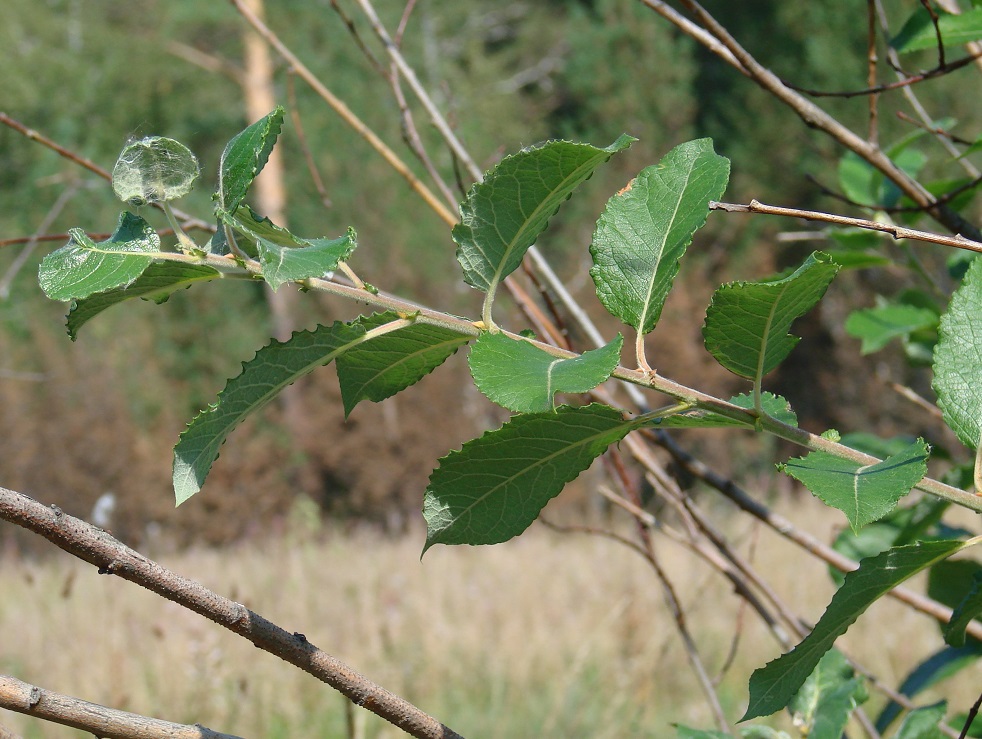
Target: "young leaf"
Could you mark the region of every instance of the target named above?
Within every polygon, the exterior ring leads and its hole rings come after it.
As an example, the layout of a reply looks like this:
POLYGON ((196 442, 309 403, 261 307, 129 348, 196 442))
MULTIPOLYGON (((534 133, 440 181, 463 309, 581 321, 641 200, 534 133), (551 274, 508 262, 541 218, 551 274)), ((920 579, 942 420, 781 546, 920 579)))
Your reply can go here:
MULTIPOLYGON (((381 336, 349 350, 338 358, 336 363, 346 418, 361 400, 381 401, 416 383, 440 365, 471 338, 449 329, 425 324, 415 324, 397 332, 381 336)), ((361 324, 368 330, 398 317, 392 312, 362 319, 361 324)))
POLYGON ((228 434, 245 418, 262 407, 286 387, 317 368, 328 363, 362 341, 366 331, 365 327, 357 323, 347 324, 338 322, 328 326, 320 326, 315 330, 295 333, 287 342, 273 342, 259 350, 254 358, 243 365, 242 373, 229 381, 215 403, 195 417, 182 434, 174 451, 173 480, 176 499, 178 506, 199 491, 228 434))
POLYGON ((586 144, 556 141, 525 149, 504 159, 479 183, 473 184, 460 208, 461 220, 453 229, 452 236, 457 245, 457 258, 468 284, 493 296, 498 283, 519 266, 526 252, 546 227, 549 220, 577 186, 590 177, 596 169, 614 154, 628 147, 634 138, 623 134, 611 145, 602 149, 586 144))
POLYGON ((154 136, 145 138, 128 144, 120 154, 112 174, 112 184, 115 194, 123 201, 138 207, 151 203, 168 202, 184 196, 190 191, 200 172, 197 159, 187 147, 172 139, 154 136))
POLYGON ((809 739, 841 739, 843 731, 853 711, 869 697, 861 677, 857 677, 854 670, 839 650, 832 648, 823 656, 813 672, 808 677, 789 705, 795 725, 809 739))
POLYGON ((255 241, 260 262, 263 268, 263 277, 274 291, 285 282, 300 280, 312 277, 322 277, 336 269, 339 262, 347 259, 357 246, 354 228, 349 228, 346 235, 336 239, 303 239, 272 223, 269 219, 259 215, 247 206, 242 206, 233 214, 220 210, 219 214, 222 219, 255 241))
POLYGON ((530 413, 553 410, 555 393, 585 393, 607 380, 618 364, 623 340, 620 335, 603 347, 588 351, 577 357, 564 359, 552 355, 528 342, 514 340, 504 335, 484 332, 471 348, 468 360, 475 385, 492 401, 516 413, 530 413))
POLYGON ((136 280, 126 287, 99 293, 78 301, 73 304, 67 317, 67 327, 70 338, 74 341, 81 326, 103 311, 128 299, 139 298, 153 301, 159 304, 164 302, 177 290, 189 287, 193 284, 221 278, 222 274, 216 269, 203 265, 166 261, 151 263, 136 280))
POLYGON ((934 355, 934 378, 933 385, 944 419, 962 443, 973 450, 978 448, 982 431, 982 341, 977 340, 978 317, 982 312, 982 261, 976 259, 969 268, 960 287, 952 296, 947 310, 940 320, 939 336, 934 355))
POLYGON ((716 290, 708 310, 703 332, 706 347, 722 366, 740 376, 757 382, 786 358, 799 339, 787 333, 793 321, 814 306, 822 297, 839 268, 828 256, 816 251, 794 273, 783 279, 770 282, 737 282, 724 285, 716 290))
POLYGON ((938 726, 944 719, 947 708, 946 702, 942 701, 933 705, 914 709, 908 713, 893 739, 943 739, 945 735, 938 726))
POLYGON ((862 340, 861 353, 865 355, 878 351, 887 345, 892 339, 906 336, 917 330, 934 326, 938 321, 938 314, 927 308, 901 303, 886 303, 873 308, 854 311, 850 314, 845 323, 845 330, 849 335, 862 340))
POLYGON ((253 181, 265 165, 281 130, 285 111, 281 106, 277 106, 271 113, 249 126, 233 138, 226 146, 222 155, 219 170, 218 192, 216 193, 217 207, 228 213, 236 213, 253 181))
POLYGON ((836 640, 875 601, 890 590, 924 569, 960 550, 976 542, 972 540, 965 543, 954 541, 924 542, 914 545, 898 547, 862 561, 858 569, 847 574, 843 585, 835 594, 825 612, 811 633, 794 649, 755 671, 750 680, 750 703, 741 721, 760 716, 769 715, 785 707, 836 640))
MULTIPOLYGON (((705 410, 698 409, 655 420, 651 425, 663 428, 716 428, 723 427, 752 428, 751 422, 745 423, 705 410)), ((762 395, 762 408, 767 415, 787 425, 797 426, 797 417, 786 398, 765 391, 762 395)), ((754 408, 753 396, 747 393, 729 398, 729 403, 749 410, 754 408)))
POLYGON ((599 403, 582 407, 561 406, 554 411, 517 416, 501 427, 463 445, 462 449, 442 458, 439 467, 433 471, 424 499, 424 517, 427 523, 427 536, 423 553, 435 544, 493 544, 503 542, 520 534, 534 521, 543 507, 610 446, 640 424, 636 419, 625 420, 620 411, 599 403))
POLYGON ((720 198, 725 190, 729 174, 729 160, 714 153, 712 139, 700 139, 681 144, 670 151, 659 164, 647 167, 619 193, 611 198, 597 223, 590 249, 594 264, 590 271, 600 300, 611 313, 643 335, 654 328, 679 267, 679 262, 697 229, 706 222, 709 202, 720 198))
POLYGON ((153 255, 160 251, 160 239, 152 227, 140 217, 124 211, 120 216, 116 229, 107 241, 95 243, 81 229, 69 229, 70 239, 68 244, 44 257, 39 269, 39 284, 49 298, 63 301, 84 298, 90 295, 130 284, 153 262, 153 255))
MULTIPOLYGON (((917 8, 890 44, 900 53, 908 53, 913 51, 937 48, 937 33, 930 14, 922 8, 917 8)), ((943 13, 939 14, 938 30, 946 47, 955 46, 982 39, 982 8, 977 8, 958 15, 943 13)))
POLYGON ((960 647, 965 644, 966 630, 968 624, 982 613, 982 570, 976 570, 973 574, 971 585, 968 592, 961 601, 954 609, 951 619, 943 628, 945 642, 954 647, 960 647))
POLYGON ((906 494, 926 475, 929 450, 925 442, 919 439, 904 451, 873 465, 864 465, 823 452, 811 452, 807 456, 779 465, 779 469, 803 483, 809 490, 827 504, 844 512, 854 532, 863 526, 888 514, 896 505, 897 501, 906 494))

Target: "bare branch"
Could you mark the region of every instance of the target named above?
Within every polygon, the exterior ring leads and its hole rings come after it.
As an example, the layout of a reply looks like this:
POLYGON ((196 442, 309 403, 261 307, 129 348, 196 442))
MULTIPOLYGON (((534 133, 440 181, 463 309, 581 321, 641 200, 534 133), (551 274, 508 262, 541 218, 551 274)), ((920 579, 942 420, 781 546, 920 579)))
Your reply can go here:
MULTIPOLYGON (((47 721, 87 731, 107 739, 241 739, 230 734, 220 733, 199 725, 187 725, 151 718, 138 714, 114 709, 35 686, 7 675, 0 675, 0 707, 47 721)), ((0 728, 0 739, 15 736, 0 728)))
POLYGON ((313 645, 300 633, 290 633, 243 606, 165 568, 121 543, 105 531, 64 513, 56 506, 46 507, 26 495, 0 487, 0 518, 37 533, 68 553, 98 567, 101 574, 112 574, 140 585, 167 599, 207 618, 333 687, 354 703, 380 716, 418 739, 455 739, 459 735, 402 698, 375 684, 339 660, 313 645))
POLYGON ((982 242, 972 240, 959 236, 950 237, 934 233, 905 228, 891 224, 821 212, 767 205, 752 199, 749 204, 737 204, 718 202, 710 202, 710 209, 733 213, 757 213, 798 218, 831 223, 844 226, 850 226, 887 233, 897 240, 906 239, 949 246, 975 252, 982 252, 982 242))

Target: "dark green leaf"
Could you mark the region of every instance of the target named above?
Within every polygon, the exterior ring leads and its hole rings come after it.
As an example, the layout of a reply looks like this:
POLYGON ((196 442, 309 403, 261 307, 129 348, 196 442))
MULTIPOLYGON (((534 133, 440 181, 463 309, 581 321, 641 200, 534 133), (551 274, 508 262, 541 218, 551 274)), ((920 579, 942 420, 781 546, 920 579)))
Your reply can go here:
MULTIPOLYGON (((894 39, 890 43, 900 54, 920 50, 937 48, 937 32, 930 16, 924 8, 918 8, 911 16, 894 39)), ((955 46, 982 39, 982 9, 977 8, 958 15, 940 13, 938 27, 946 47, 955 46)))
POLYGON ((895 548, 861 562, 859 569, 847 574, 843 586, 836 592, 822 617, 811 633, 794 649, 755 671, 750 679, 750 704, 742 720, 774 713, 785 707, 833 644, 870 605, 887 592, 914 575, 964 547, 962 542, 941 541, 895 548))
MULTIPOLYGON (((431 372, 471 338, 446 328, 422 324, 415 324, 390 334, 385 334, 349 350, 339 357, 336 363, 346 418, 361 400, 381 401, 414 384, 431 372)), ((393 312, 362 319, 361 323, 367 330, 398 318, 393 312)))
POLYGON ((789 708, 794 718, 794 725, 809 739, 840 739, 851 714, 859 705, 867 700, 868 695, 862 678, 856 676, 854 671, 841 652, 833 648, 826 653, 789 704, 789 708))
POLYGON ((962 285, 952 296, 948 309, 941 319, 939 330, 939 338, 934 354, 934 378, 933 385, 944 419, 963 444, 974 450, 979 446, 982 429, 982 339, 978 338, 978 318, 982 313, 982 263, 975 259, 968 270, 962 285))
POLYGON ((885 303, 874 308, 858 310, 851 313, 845 323, 846 332, 851 336, 862 339, 861 353, 865 355, 878 351, 888 344, 892 339, 908 335, 913 331, 934 326, 938 321, 938 314, 930 309, 901 303, 885 303))
MULTIPOLYGON (((752 422, 743 423, 710 411, 694 410, 660 419, 656 419, 652 424, 664 428, 711 428, 724 427, 753 428, 752 422)), ((786 399, 765 391, 762 395, 762 408, 767 415, 787 425, 797 426, 797 417, 786 399)), ((754 408, 753 394, 745 393, 729 399, 729 403, 750 410, 754 408)))
POLYGON ((274 291, 283 283, 315 277, 324 277, 337 268, 339 262, 346 260, 357 246, 354 228, 349 228, 345 236, 335 239, 303 239, 272 223, 269 219, 259 215, 246 205, 233 214, 220 211, 220 217, 255 241, 260 262, 263 268, 263 277, 274 291))
POLYGON ((637 420, 625 420, 620 411, 600 404, 581 407, 561 406, 553 412, 519 415, 501 427, 465 444, 462 449, 442 458, 439 467, 432 472, 424 500, 424 517, 427 522, 427 537, 424 552, 435 544, 491 544, 503 542, 520 534, 534 521, 543 507, 610 446, 640 424, 637 420))
POLYGON ((228 213, 236 213, 253 181, 265 165, 274 146, 283 124, 284 109, 278 105, 271 113, 249 126, 233 138, 225 147, 220 163, 217 199, 218 207, 228 213))
POLYGON ((286 343, 275 341, 259 350, 254 358, 243 365, 242 373, 228 382, 215 403, 195 417, 182 434, 174 452, 173 479, 176 498, 178 506, 199 491, 228 434, 245 418, 262 407, 286 387, 315 369, 328 363, 362 341, 366 330, 362 325, 337 322, 329 326, 321 326, 314 330, 295 333, 286 343))
POLYGON ((108 240, 96 244, 81 229, 71 229, 69 244, 44 257, 39 269, 39 284, 49 298, 65 301, 87 297, 93 294, 128 285, 141 275, 153 260, 153 255, 160 251, 160 239, 152 227, 143 218, 124 211, 120 216, 116 230, 108 240))
POLYGON ((602 149, 590 145, 560 141, 551 141, 505 158, 480 182, 472 186, 465 201, 460 205, 461 221, 453 230, 452 235, 458 246, 457 257, 468 284, 485 292, 493 293, 498 283, 519 266, 526 252, 546 227, 549 220, 577 186, 590 177, 596 169, 614 154, 628 147, 634 138, 623 134, 611 145, 602 149))
POLYGON ((130 143, 122 151, 112 173, 112 184, 115 194, 123 201, 138 207, 151 203, 168 202, 184 196, 190 191, 200 172, 197 160, 191 151, 182 144, 172 139, 154 136, 130 143))
POLYGON ((679 262, 697 229, 705 223, 709 211, 708 202, 721 198, 728 182, 729 160, 714 153, 712 139, 700 139, 679 145, 667 154, 659 164, 647 167, 620 192, 611 198, 597 223, 591 248, 594 265, 590 270, 601 302, 613 315, 643 334, 650 332, 655 326, 679 268, 679 262))
POLYGON ((970 588, 960 603, 956 606, 949 622, 943 629, 945 641, 952 646, 959 647, 965 644, 966 638, 966 627, 982 613, 982 569, 977 569, 973 574, 970 588))
POLYGON ((82 325, 101 312, 128 299, 139 298, 153 301, 159 304, 164 302, 177 290, 188 287, 195 283, 209 281, 223 276, 219 271, 208 266, 169 261, 151 263, 135 281, 126 287, 95 294, 87 298, 79 300, 72 306, 67 318, 67 326, 69 335, 73 341, 77 338, 77 332, 82 325))
POLYGON ((827 504, 844 512, 853 530, 857 531, 863 526, 884 516, 892 511, 899 499, 905 495, 926 475, 929 450, 925 442, 919 440, 902 452, 876 464, 864 465, 823 452, 811 452, 806 457, 792 460, 779 466, 781 470, 803 483, 809 490, 827 504))
POLYGON ((563 359, 548 353, 529 342, 514 340, 503 334, 482 333, 471 349, 469 359, 470 369, 476 385, 490 400, 514 412, 521 413, 541 412, 553 409, 555 393, 585 393, 607 380, 618 364, 623 341, 620 334, 604 347, 588 351, 577 357, 563 359))
POLYGON ((814 252, 794 274, 780 280, 768 282, 734 282, 718 288, 708 309, 703 332, 706 347, 724 367, 742 377, 757 380, 775 368, 790 352, 799 340, 787 333, 793 321, 806 312, 820 300, 839 268, 822 252, 814 252))

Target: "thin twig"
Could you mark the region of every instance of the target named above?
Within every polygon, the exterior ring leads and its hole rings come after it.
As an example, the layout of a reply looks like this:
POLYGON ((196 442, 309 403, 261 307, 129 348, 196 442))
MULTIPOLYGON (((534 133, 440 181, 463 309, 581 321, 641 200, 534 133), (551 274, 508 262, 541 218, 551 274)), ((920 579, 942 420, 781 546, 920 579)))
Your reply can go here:
POLYGON ((959 739, 965 739, 967 736, 970 729, 982 706, 982 693, 968 712, 963 729, 959 735, 959 739))
POLYGON ((897 240, 906 239, 949 246, 975 252, 982 252, 982 242, 973 240, 960 236, 949 236, 907 228, 891 224, 886 224, 866 219, 855 218, 828 213, 768 205, 752 199, 749 204, 738 204, 719 202, 710 202, 710 209, 734 213, 757 213, 797 218, 832 223, 838 225, 855 227, 887 233, 897 240))
POLYGON ((287 96, 291 119, 294 125, 294 130, 297 136, 309 174, 320 197, 322 205, 326 208, 331 208, 332 204, 308 143, 299 109, 294 81, 295 72, 291 68, 287 75, 287 96))
MULTIPOLYGON (((143 715, 110 708, 32 685, 7 675, 0 675, 0 707, 50 722, 90 732, 96 736, 108 739, 242 739, 233 735, 217 732, 197 724, 192 726, 151 718, 143 715)), ((0 727, 0 739, 9 735, 0 727)))
POLYGON ((331 686, 355 703, 380 716, 415 737, 422 739, 451 739, 460 736, 406 700, 383 689, 311 643, 300 633, 290 633, 247 608, 165 568, 121 543, 105 531, 64 513, 56 506, 46 507, 26 495, 0 487, 0 518, 40 535, 70 554, 99 568, 100 573, 115 575, 140 585, 192 611, 245 638, 261 649, 281 658, 331 686))

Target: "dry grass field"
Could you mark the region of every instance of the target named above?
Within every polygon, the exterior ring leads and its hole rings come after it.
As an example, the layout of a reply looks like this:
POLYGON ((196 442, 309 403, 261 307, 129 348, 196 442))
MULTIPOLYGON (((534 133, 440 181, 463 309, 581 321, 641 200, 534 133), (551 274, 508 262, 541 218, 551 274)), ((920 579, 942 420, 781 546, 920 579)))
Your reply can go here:
MULTIPOLYGON (((584 535, 556 534, 537 524, 520 539, 494 547, 435 548, 420 562, 421 532, 396 540, 365 532, 343 533, 321 529, 300 514, 276 541, 224 549, 159 554, 164 564, 242 602, 291 631, 297 631, 384 686, 403 695, 466 736, 487 739, 535 737, 672 737, 674 721, 710 729, 712 720, 689 669, 655 579, 642 559, 614 541, 584 535)), ((344 700, 325 686, 202 619, 126 582, 105 576, 59 553, 39 561, 15 556, 0 560, 0 672, 99 703, 249 737, 347 737, 344 700)), ((712 673, 721 669, 740 624, 736 657, 720 684, 724 706, 733 721, 743 712, 748 672, 777 655, 779 648, 748 612, 743 614, 726 584, 676 545, 665 542, 659 550, 683 598, 693 633, 712 673)), ((865 615, 842 642, 849 653, 893 683, 940 644, 935 624, 892 603, 882 603, 865 615)), ((772 572, 783 597, 808 619, 817 619, 833 589, 821 567, 767 533, 760 535, 753 558, 762 570, 772 572)), ((0 710, 0 724, 25 737, 84 737, 81 733, 0 710)), ((803 498, 785 512, 827 539, 838 518, 803 498)), ((974 700, 980 680, 977 673, 952 680, 932 697, 947 697, 962 711, 974 700)), ((357 737, 397 737, 403 734, 373 716, 358 712, 357 737)), ((729 527, 746 552, 752 536, 746 522, 729 527)))

